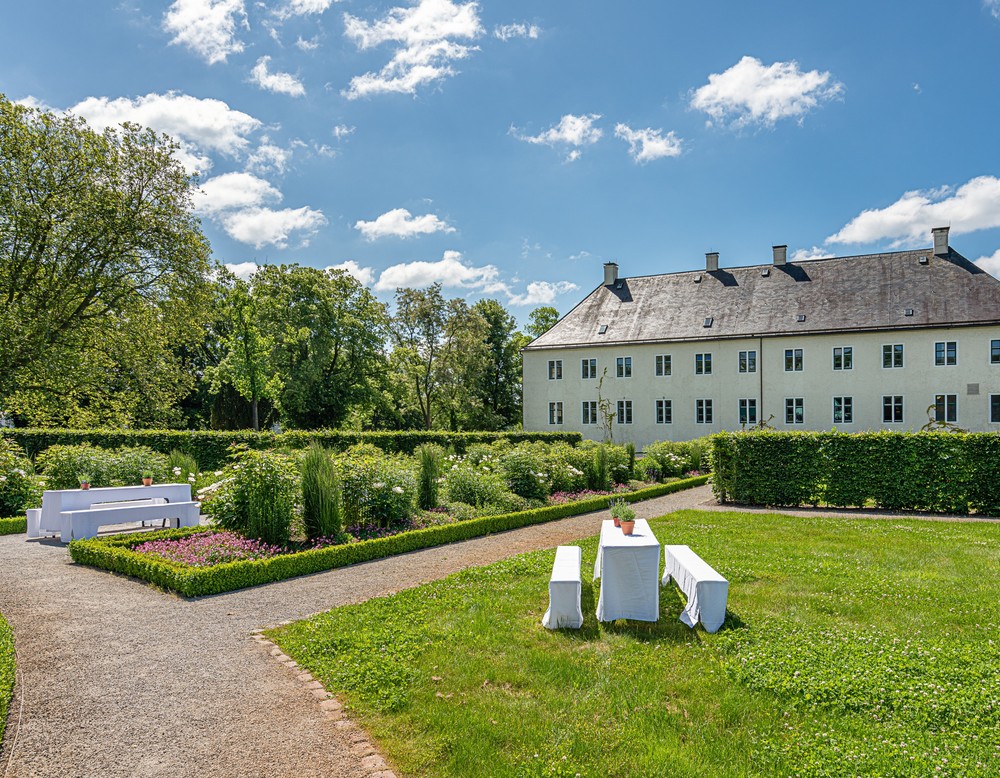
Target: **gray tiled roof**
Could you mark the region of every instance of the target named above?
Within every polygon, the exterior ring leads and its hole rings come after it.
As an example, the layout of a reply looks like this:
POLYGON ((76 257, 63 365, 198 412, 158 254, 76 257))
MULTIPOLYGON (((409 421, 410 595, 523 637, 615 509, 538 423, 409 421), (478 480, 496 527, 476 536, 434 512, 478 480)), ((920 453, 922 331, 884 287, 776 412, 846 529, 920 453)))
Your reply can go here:
POLYGON ((748 336, 1000 323, 1000 281, 952 250, 947 256, 935 256, 931 249, 793 262, 780 267, 770 264, 710 271, 703 270, 619 279, 622 288, 599 286, 555 325, 525 348, 536 349, 565 346, 744 337, 748 336), (607 325, 606 334, 599 334, 600 325, 607 325), (920 264, 920 257, 927 257, 928 264, 920 264), (711 327, 703 326, 711 316, 711 327))

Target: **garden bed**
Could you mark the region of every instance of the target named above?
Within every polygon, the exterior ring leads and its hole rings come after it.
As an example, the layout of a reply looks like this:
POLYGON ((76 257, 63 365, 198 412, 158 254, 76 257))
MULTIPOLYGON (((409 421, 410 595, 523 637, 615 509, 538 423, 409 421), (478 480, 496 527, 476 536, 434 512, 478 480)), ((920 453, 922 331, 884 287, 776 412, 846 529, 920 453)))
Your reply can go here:
MULTIPOLYGON (((133 533, 71 542, 69 548, 72 559, 76 562, 136 577, 189 597, 216 594, 385 557, 605 509, 609 498, 603 496, 520 512, 469 519, 359 542, 328 546, 259 559, 228 562, 208 567, 194 567, 135 552, 135 547, 153 540, 177 539, 206 531, 202 528, 190 528, 151 533, 133 533)), ((709 476, 703 475, 615 495, 617 499, 633 502, 649 499, 704 484, 709 476)))

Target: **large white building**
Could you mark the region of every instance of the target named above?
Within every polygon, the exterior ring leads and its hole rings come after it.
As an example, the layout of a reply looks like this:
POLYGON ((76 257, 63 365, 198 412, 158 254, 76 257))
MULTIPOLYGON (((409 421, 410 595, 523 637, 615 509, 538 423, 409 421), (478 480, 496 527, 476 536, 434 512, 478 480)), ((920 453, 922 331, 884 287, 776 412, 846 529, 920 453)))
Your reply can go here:
POLYGON ((1000 431, 1000 282, 948 246, 948 228, 937 228, 931 248, 870 255, 788 262, 786 246, 774 246, 771 264, 721 269, 718 254, 707 254, 705 270, 628 278, 619 276, 617 264, 606 263, 604 282, 523 352, 524 429, 578 431, 590 439, 605 439, 609 422, 614 442, 634 441, 639 447, 656 440, 686 440, 716 431, 737 429, 764 421, 779 430, 918 430, 933 417, 971 431, 1000 431))

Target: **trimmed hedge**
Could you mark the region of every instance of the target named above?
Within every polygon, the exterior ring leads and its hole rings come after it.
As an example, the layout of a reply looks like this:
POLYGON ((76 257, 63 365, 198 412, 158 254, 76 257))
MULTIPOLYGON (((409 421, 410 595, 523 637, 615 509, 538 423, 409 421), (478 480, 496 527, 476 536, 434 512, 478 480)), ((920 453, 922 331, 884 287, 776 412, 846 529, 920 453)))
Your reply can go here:
POLYGON ((27 529, 27 521, 26 517, 22 517, 0 518, 0 535, 26 533, 27 529))
POLYGON ((820 503, 831 506, 958 513, 975 512, 986 515, 1000 515, 1000 435, 995 433, 909 432, 865 432, 861 433, 753 431, 722 433, 712 436, 713 491, 719 500, 746 504, 789 506, 820 503))
MULTIPOLYGON (((131 548, 152 539, 175 539, 204 529, 192 528, 73 541, 69 545, 70 555, 74 561, 142 579, 189 597, 217 594, 454 542, 519 528, 607 508, 609 497, 605 496, 572 503, 501 515, 478 518, 451 524, 416 530, 388 537, 306 551, 260 560, 242 560, 205 568, 194 568, 175 564, 136 553, 131 548)), ((629 502, 645 500, 700 485, 708 481, 708 476, 699 476, 616 496, 629 502)))
POLYGON ((218 469, 227 459, 229 446, 242 443, 253 449, 288 448, 306 448, 314 441, 330 449, 343 450, 358 443, 370 443, 389 453, 412 454, 419 446, 430 443, 452 448, 462 454, 469 445, 506 439, 515 444, 523 442, 561 442, 578 443, 583 439, 581 433, 563 432, 460 432, 434 431, 368 432, 332 431, 291 431, 280 433, 243 431, 163 430, 78 430, 12 428, 1 431, 3 436, 17 442, 32 459, 40 452, 54 445, 75 445, 87 443, 104 448, 145 446, 164 454, 179 450, 194 457, 202 470, 218 469))
POLYGON ((16 674, 13 630, 0 613, 0 742, 3 741, 8 711, 13 696, 16 674))

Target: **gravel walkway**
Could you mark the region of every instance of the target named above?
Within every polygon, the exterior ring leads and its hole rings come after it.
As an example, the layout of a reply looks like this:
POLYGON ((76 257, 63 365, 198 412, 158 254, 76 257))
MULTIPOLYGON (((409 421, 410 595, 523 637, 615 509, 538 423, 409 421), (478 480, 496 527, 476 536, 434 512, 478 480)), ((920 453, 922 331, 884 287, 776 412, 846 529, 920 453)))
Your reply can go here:
MULTIPOLYGON (((149 776, 362 776, 379 774, 351 740, 357 735, 334 725, 293 671, 277 663, 251 637, 253 631, 331 608, 398 591, 469 567, 595 535, 606 512, 586 515, 232 593, 192 600, 166 595, 138 581, 72 564, 64 547, 52 541, 26 541, 23 535, 0 537, 0 609, 14 627, 20 679, 0 757, 0 777, 149 776), (23 703, 23 718, 18 726, 18 709, 23 703)), ((703 486, 634 505, 639 518, 650 518, 684 508, 701 507, 710 499, 709 487, 703 486)))

